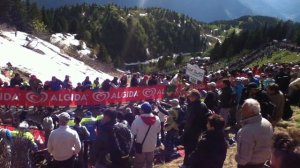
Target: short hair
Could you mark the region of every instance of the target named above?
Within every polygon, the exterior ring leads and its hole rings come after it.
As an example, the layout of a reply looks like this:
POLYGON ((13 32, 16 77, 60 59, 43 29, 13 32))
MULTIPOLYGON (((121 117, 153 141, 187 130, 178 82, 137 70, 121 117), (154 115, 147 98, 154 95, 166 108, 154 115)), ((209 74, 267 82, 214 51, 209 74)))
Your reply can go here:
POLYGON ((193 96, 198 98, 196 99, 200 99, 201 97, 200 92, 196 89, 191 89, 193 90, 189 91, 188 96, 193 96))
POLYGON ((246 99, 243 105, 244 107, 245 105, 248 106, 253 113, 258 114, 260 113, 261 109, 259 102, 257 100, 251 98, 247 99, 246 99))
POLYGON ((225 125, 225 121, 223 117, 219 115, 215 114, 211 115, 208 119, 209 124, 213 127, 214 127, 215 130, 220 130, 224 129, 225 125))
POLYGON ((269 85, 268 88, 269 89, 273 91, 278 94, 280 90, 279 85, 275 83, 273 83, 269 85))
POLYGON ((231 83, 229 79, 223 79, 223 81, 222 81, 224 85, 228 86, 227 87, 231 86, 231 83))
POLYGON ((77 125, 78 124, 81 122, 82 118, 78 116, 77 115, 74 119, 74 121, 77 125))
POLYGON ((282 162, 280 166, 283 168, 295 168, 299 166, 300 162, 300 155, 299 146, 297 146, 297 142, 290 137, 287 133, 285 133, 281 132, 283 133, 278 133, 273 136, 273 142, 274 140, 273 147, 275 156, 280 157, 282 160, 282 162))

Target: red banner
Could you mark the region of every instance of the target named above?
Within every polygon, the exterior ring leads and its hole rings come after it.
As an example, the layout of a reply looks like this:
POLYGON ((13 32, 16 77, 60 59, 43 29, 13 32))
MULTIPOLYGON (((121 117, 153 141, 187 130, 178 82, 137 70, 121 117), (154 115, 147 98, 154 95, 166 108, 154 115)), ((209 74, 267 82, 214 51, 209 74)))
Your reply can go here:
POLYGON ((97 91, 88 90, 83 92, 78 92, 70 90, 52 91, 37 93, 30 91, 21 90, 17 88, 0 88, 0 105, 17 106, 57 106, 80 105, 95 105, 115 103, 123 103, 133 101, 140 101, 154 99, 161 99, 166 96, 170 96, 179 95, 179 89, 170 89, 163 85, 148 87, 139 87, 117 88, 112 88, 107 92, 101 90, 97 91))

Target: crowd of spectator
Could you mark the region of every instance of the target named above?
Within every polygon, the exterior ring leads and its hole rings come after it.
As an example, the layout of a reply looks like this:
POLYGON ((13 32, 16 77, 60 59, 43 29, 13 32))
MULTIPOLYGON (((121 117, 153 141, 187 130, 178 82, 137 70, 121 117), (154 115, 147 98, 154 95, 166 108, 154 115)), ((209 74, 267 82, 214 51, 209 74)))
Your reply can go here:
MULTIPOLYGON (((123 76, 119 80, 116 76, 113 80, 104 80, 101 84, 98 77, 92 82, 87 76, 83 82, 73 86, 71 77, 66 75, 64 80, 62 81, 53 76, 51 80, 44 83, 35 76, 31 75, 28 84, 16 73, 9 83, 4 84, 0 82, 0 87, 23 87, 39 92, 43 90, 58 91, 64 89, 74 89, 78 91, 103 89, 108 92, 110 88, 127 87, 152 86, 161 84, 166 85, 185 85, 179 98, 168 98, 161 101, 154 100, 141 102, 137 102, 133 105, 129 105, 122 112, 112 107, 101 111, 85 111, 83 119, 77 114, 64 112, 58 115, 46 116, 43 121, 46 137, 47 149, 54 160, 48 164, 56 168, 77 167, 84 168, 88 167, 135 168, 152 168, 155 161, 169 162, 181 156, 177 149, 181 144, 185 151, 183 164, 179 167, 198 168, 219 168, 223 167, 228 147, 232 145, 237 145, 236 160, 239 168, 261 168, 266 166, 278 168, 295 168, 300 165, 299 145, 287 135, 283 134, 274 136, 274 129, 280 121, 291 117, 290 104, 299 105, 300 97, 300 69, 298 64, 269 64, 261 67, 245 68, 238 70, 223 69, 216 72, 207 72, 201 85, 208 85, 205 89, 199 90, 197 84, 188 84, 188 78, 183 71, 173 75, 165 75, 156 73, 148 76, 137 73, 123 76), (230 137, 227 131, 228 127, 233 129, 235 137, 230 137), (156 152, 159 147, 164 151, 156 152), (134 158, 133 163, 130 158, 134 158), (221 82, 220 86, 216 85, 221 82)), ((22 122, 14 133, 1 128, 1 139, 5 139, 6 143, 12 146, 9 152, 15 152, 14 143, 18 137, 25 140, 32 146, 28 149, 22 149, 24 153, 37 152, 36 143, 33 139, 26 122, 22 122)), ((17 164, 14 158, 19 156, 11 154, 9 165, 17 164)), ((35 167, 26 156, 26 167, 35 167)))

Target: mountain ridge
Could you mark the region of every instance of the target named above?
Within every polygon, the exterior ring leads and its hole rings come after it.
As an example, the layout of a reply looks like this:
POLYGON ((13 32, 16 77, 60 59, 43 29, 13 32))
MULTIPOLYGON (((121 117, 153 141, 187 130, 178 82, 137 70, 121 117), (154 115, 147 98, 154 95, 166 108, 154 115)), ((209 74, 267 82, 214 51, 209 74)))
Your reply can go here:
POLYGON ((250 2, 247 0, 187 0, 184 1, 180 0, 112 0, 47 0, 31 0, 31 2, 36 2, 38 5, 47 7, 48 8, 55 8, 60 7, 66 5, 72 5, 86 3, 91 4, 95 3, 100 4, 104 4, 113 3, 121 6, 132 7, 140 7, 144 8, 151 7, 158 7, 165 8, 188 15, 200 21, 211 22, 221 20, 230 20, 238 18, 245 15, 262 15, 274 17, 286 20, 300 21, 300 14, 297 9, 297 6, 300 6, 300 1, 298 2, 295 0, 288 0, 284 3, 279 0, 253 0, 250 2))

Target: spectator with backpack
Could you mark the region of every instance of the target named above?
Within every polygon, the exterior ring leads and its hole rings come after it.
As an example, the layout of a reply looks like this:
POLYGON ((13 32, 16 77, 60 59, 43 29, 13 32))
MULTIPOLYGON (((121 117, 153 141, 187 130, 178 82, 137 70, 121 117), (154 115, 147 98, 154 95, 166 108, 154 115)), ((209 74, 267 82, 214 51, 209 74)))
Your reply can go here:
MULTIPOLYGON (((75 125, 71 127, 74 130, 78 133, 80 141, 81 141, 81 146, 83 146, 83 141, 89 137, 90 135, 90 134, 85 126, 83 126, 80 124, 81 120, 82 119, 76 116, 74 120, 75 124, 75 125)), ((84 160, 83 155, 84 148, 81 148, 81 150, 78 155, 78 162, 79 160, 77 167, 78 168, 83 168, 84 164, 84 160)))
POLYGON ((82 118, 81 123, 82 125, 86 127, 90 134, 90 135, 86 140, 85 138, 84 145, 84 159, 87 163, 88 158, 88 154, 91 150, 91 148, 97 137, 96 133, 96 129, 97 125, 96 126, 97 120, 92 116, 92 112, 88 111, 85 113, 85 117, 82 118))
POLYGON ((273 116, 274 112, 276 106, 271 102, 266 92, 262 90, 259 89, 257 84, 255 83, 249 83, 249 85, 247 87, 249 93, 248 98, 252 98, 256 100, 260 103, 262 117, 263 117, 269 120, 271 119, 271 116, 273 116))
POLYGON ((285 103, 285 97, 283 93, 279 90, 279 86, 276 84, 270 84, 267 89, 267 93, 271 102, 276 105, 274 112, 271 117, 272 125, 275 126, 281 119, 283 115, 285 103))
POLYGON ((141 108, 142 114, 135 119, 132 124, 131 128, 132 132, 135 137, 135 153, 134 168, 143 168, 144 166, 147 168, 153 168, 154 150, 156 149, 157 143, 157 136, 160 131, 160 122, 159 118, 152 113, 152 106, 147 102, 146 102, 141 105, 141 108))
POLYGON ((129 161, 129 155, 131 151, 133 142, 133 136, 130 130, 126 126, 122 124, 117 122, 117 112, 111 110, 107 110, 103 112, 103 116, 102 123, 99 129, 100 133, 96 140, 91 152, 90 159, 90 168, 101 168, 105 167, 116 168, 131 168, 129 161))

